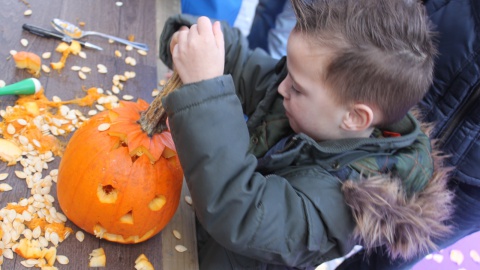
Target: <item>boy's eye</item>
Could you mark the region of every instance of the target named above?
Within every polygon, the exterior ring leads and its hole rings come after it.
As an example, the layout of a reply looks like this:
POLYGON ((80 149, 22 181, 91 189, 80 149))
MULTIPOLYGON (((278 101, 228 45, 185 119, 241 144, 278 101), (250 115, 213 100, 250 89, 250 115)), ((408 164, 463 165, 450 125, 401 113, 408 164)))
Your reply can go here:
POLYGON ((294 87, 293 83, 291 87, 291 88, 294 93, 300 93, 300 91, 294 87))

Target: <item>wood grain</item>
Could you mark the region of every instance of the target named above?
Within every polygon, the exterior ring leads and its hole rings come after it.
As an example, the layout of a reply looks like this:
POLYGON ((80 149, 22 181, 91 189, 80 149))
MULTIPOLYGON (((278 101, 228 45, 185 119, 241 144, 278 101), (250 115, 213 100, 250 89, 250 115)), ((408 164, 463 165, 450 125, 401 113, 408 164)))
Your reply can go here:
MULTIPOLYGON (((125 0, 120 8, 112 1, 84 0, 80 1, 68 0, 47 0, 37 1, 3 0, 0 12, 0 79, 9 84, 31 77, 26 71, 17 69, 10 55, 10 50, 34 52, 39 55, 45 52, 53 52, 50 60, 42 60, 44 65, 58 61, 61 55, 53 51, 61 41, 39 37, 22 30, 21 25, 25 23, 53 30, 49 22, 55 17, 77 24, 81 22, 85 24, 82 29, 96 31, 124 38, 134 34, 135 41, 148 44, 150 49, 147 56, 142 56, 134 50, 126 51, 123 45, 109 42, 102 37, 88 36, 84 40, 102 47, 103 51, 82 49, 88 55, 86 59, 74 56, 67 58, 66 66, 61 72, 53 71, 49 74, 43 73, 39 79, 49 100, 56 96, 66 100, 84 96, 84 90, 91 87, 100 87, 106 90, 111 89, 113 75, 122 74, 126 71, 136 71, 136 77, 127 81, 124 89, 118 96, 126 94, 152 102, 151 91, 158 87, 158 82, 168 70, 158 59, 158 38, 166 18, 180 11, 180 0, 145 0, 141 1, 125 0), (93 71, 87 74, 87 80, 80 79, 77 73, 70 70, 73 65, 90 67, 93 71), (108 74, 101 74, 96 71, 96 64, 104 64, 108 69, 108 74), (138 64, 134 67, 127 65, 124 60, 126 56, 134 57, 138 64), (19 41, 24 38, 30 42, 24 48, 19 41), (29 16, 22 15, 28 8, 34 12, 29 16), (124 55, 120 58, 114 56, 115 49, 124 55)), ((54 264, 60 269, 88 269, 89 253, 99 247, 104 247, 107 259, 107 265, 104 269, 134 269, 134 260, 144 252, 156 269, 179 270, 198 269, 195 235, 195 225, 192 207, 185 203, 183 196, 188 195, 188 190, 184 184, 181 203, 174 218, 161 233, 145 242, 133 245, 118 244, 99 239, 86 233, 85 240, 80 244, 73 234, 58 246, 58 254, 67 256, 71 262, 67 265, 54 264), (179 253, 173 248, 178 244, 182 244, 189 249, 183 253, 179 253), (182 233, 182 240, 175 239, 171 233, 174 228, 182 233)), ((13 187, 12 191, 0 193, 0 207, 4 207, 9 202, 16 202, 31 195, 24 181, 15 177, 14 171, 23 169, 22 165, 8 166, 4 162, 0 162, 0 173, 8 172, 10 176, 2 182, 8 183, 13 187)), ((0 268, 10 270, 27 269, 19 263, 24 259, 16 255, 12 260, 6 258, 0 268)), ((0 110, 15 104, 17 96, 0 96, 0 110)), ((57 168, 61 158, 56 156, 55 161, 49 163, 49 169, 57 168)), ((70 106, 86 113, 92 108, 70 106)), ((80 229, 68 221, 67 225, 75 231, 80 229)), ((50 195, 57 196, 54 187, 50 195)), ((56 201, 54 205, 60 212, 60 208, 56 201)), ((68 142, 67 136, 63 141, 68 142)))

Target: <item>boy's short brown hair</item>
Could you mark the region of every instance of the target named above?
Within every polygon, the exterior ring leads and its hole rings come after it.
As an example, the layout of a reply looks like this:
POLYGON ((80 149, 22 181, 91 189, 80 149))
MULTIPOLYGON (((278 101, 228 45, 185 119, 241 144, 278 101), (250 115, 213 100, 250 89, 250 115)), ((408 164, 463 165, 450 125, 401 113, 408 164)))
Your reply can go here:
POLYGON ((294 29, 308 36, 311 42, 316 45, 329 47, 334 53, 324 75, 325 82, 334 90, 335 99, 343 104, 361 102, 377 108, 381 113, 382 125, 390 124, 403 118, 409 109, 421 100, 432 82, 434 59, 436 53, 426 13, 422 4, 416 0, 291 0, 297 19, 297 23, 294 29))

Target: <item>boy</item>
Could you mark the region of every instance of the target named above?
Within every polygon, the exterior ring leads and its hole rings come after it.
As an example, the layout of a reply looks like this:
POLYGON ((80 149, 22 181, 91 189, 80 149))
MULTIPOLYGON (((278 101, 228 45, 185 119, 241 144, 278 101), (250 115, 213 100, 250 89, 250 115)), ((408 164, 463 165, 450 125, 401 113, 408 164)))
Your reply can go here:
POLYGON ((195 25, 192 17, 178 16, 169 19, 162 34, 161 57, 168 66, 174 66, 185 85, 163 99, 172 133, 193 201, 198 221, 199 264, 201 269, 311 269, 321 263, 347 254, 355 244, 360 244, 368 251, 384 245, 390 258, 409 258, 433 246, 431 239, 445 235, 450 229, 442 224, 450 215, 451 194, 446 187, 446 170, 441 168, 439 158, 419 124, 408 110, 421 99, 431 83, 434 49, 422 6, 414 0, 291 0, 298 21, 289 39, 286 60, 276 61, 261 50, 250 51, 240 32, 201 16, 195 25))

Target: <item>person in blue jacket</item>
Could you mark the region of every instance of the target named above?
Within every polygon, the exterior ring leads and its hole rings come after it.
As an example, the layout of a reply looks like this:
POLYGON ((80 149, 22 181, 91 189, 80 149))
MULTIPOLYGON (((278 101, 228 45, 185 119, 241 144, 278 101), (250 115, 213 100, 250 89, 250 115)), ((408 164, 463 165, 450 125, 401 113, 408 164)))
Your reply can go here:
MULTIPOLYGON (((454 214, 447 222, 453 229, 453 233, 449 236, 434 241, 441 248, 445 248, 465 237, 480 230, 480 80, 480 0, 425 0, 424 3, 430 19, 433 23, 433 29, 436 33, 439 52, 435 60, 435 69, 433 83, 430 89, 419 105, 425 120, 435 124, 432 136, 439 139, 441 147, 449 156, 447 160, 447 165, 455 167, 448 185, 455 192, 454 207, 454 214)), ((363 252, 358 253, 345 261, 336 269, 341 270, 362 270, 373 269, 384 270, 409 269, 430 252, 435 250, 429 250, 410 260, 391 260, 385 256, 385 248, 378 248, 375 252, 371 252, 368 256, 363 252)))
POLYGON ((242 2, 241 0, 181 0, 181 13, 199 16, 206 16, 213 19, 226 21, 231 26, 233 26, 239 12, 242 2))

